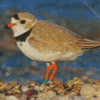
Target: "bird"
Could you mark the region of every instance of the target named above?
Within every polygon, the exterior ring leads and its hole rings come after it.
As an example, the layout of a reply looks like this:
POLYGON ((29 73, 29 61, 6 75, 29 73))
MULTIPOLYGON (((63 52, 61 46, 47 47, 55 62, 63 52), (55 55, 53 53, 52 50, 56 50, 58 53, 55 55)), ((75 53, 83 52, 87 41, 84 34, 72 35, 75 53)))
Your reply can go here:
POLYGON ((57 70, 57 66, 56 61, 72 61, 76 59, 77 59, 77 57, 82 55, 84 52, 85 51, 89 49, 94 48, 100 47, 100 41, 93 40, 85 38, 84 38, 80 36, 68 29, 53 23, 46 21, 42 20, 38 20, 34 15, 28 12, 18 12, 20 13, 15 13, 11 18, 11 22, 4 26, 6 27, 3 28, 8 29, 12 29, 14 34, 13 35, 17 45, 19 48, 23 53, 25 55, 29 58, 33 60, 44 62, 46 62, 47 66, 46 76, 44 80, 44 83, 46 83, 49 81, 53 81, 55 74, 57 70), (49 74, 51 70, 53 70, 50 76, 49 78, 49 74))

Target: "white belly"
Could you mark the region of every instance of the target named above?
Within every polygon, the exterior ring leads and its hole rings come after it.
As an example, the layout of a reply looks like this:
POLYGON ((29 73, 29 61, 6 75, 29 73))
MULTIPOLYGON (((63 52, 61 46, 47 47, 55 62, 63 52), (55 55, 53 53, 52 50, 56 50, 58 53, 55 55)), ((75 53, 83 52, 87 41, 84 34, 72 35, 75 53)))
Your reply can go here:
POLYGON ((28 42, 24 42, 20 43, 22 42, 17 42, 17 44, 20 50, 28 57, 33 60, 35 60, 47 62, 59 61, 70 60, 75 60, 73 59, 77 58, 78 55, 77 54, 72 52, 68 52, 64 54, 63 54, 60 52, 46 52, 48 51, 44 52, 46 51, 42 52, 44 51, 38 51, 40 50, 33 48, 35 47, 30 46, 28 42))

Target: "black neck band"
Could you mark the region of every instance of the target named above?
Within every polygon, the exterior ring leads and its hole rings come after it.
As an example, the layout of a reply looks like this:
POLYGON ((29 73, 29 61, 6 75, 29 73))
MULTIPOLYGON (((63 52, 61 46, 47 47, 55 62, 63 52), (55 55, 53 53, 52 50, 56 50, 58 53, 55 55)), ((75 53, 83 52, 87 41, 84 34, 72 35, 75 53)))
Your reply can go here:
POLYGON ((19 41, 20 42, 25 42, 26 39, 30 34, 33 27, 30 29, 30 30, 16 37, 14 37, 17 42, 19 41))

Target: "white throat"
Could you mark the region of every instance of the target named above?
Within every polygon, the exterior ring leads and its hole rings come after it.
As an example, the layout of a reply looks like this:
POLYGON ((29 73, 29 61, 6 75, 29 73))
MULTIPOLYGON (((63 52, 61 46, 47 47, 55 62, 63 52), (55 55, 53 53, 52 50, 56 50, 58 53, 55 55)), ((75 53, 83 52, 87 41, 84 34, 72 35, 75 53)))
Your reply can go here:
MULTIPOLYGON (((26 30, 23 28, 19 26, 15 27, 12 28, 12 29, 14 33, 14 37, 16 37, 28 31, 29 30, 26 30)), ((37 19, 35 23, 34 22, 31 28, 34 26, 35 26, 35 25, 38 21, 37 19)))

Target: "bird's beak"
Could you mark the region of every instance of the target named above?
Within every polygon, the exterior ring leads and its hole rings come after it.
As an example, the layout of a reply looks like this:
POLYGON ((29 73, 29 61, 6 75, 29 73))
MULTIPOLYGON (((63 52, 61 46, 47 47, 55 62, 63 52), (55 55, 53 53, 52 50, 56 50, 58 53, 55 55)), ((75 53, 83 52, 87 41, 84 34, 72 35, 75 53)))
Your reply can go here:
POLYGON ((10 23, 6 25, 5 24, 4 29, 8 29, 13 27, 14 25, 15 24, 10 23))

